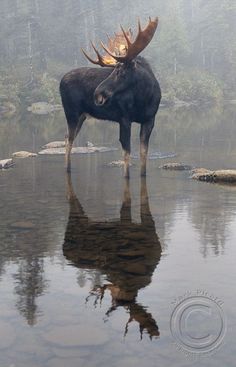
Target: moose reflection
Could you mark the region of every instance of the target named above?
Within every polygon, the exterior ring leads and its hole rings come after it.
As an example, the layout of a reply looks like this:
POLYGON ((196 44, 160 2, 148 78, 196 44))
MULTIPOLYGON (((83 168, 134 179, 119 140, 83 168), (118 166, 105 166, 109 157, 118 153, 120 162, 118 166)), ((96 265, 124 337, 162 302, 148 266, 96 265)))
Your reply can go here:
POLYGON ((95 286, 88 297, 95 296, 95 304, 103 299, 104 294, 106 290, 111 293, 111 306, 105 314, 108 316, 119 307, 123 307, 128 312, 130 316, 125 328, 125 335, 127 334, 129 322, 135 320, 139 325, 141 339, 144 331, 148 334, 150 338, 159 336, 159 331, 158 326, 151 313, 147 312, 147 308, 137 302, 138 291, 150 284, 153 272, 160 260, 162 250, 159 239, 156 233, 154 221, 150 212, 146 183, 145 177, 141 179, 140 206, 141 223, 136 223, 132 222, 131 213, 131 199, 128 181, 125 181, 123 200, 120 212, 120 218, 112 221, 96 221, 89 219, 74 192, 70 174, 67 175, 67 189, 70 208, 69 217, 64 239, 63 250, 64 256, 75 266, 81 269, 91 269, 100 271, 107 278, 107 284, 95 286))

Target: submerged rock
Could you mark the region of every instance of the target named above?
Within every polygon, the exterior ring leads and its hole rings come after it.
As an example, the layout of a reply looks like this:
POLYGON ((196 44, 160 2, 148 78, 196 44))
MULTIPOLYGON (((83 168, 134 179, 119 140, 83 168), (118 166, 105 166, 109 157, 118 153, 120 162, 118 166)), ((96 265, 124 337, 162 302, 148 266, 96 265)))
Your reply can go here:
POLYGON ((108 162, 108 166, 113 167, 120 167, 124 166, 124 161, 120 160, 116 160, 118 161, 113 161, 109 163, 108 162))
POLYGON ((89 141, 87 141, 86 146, 89 147, 94 147, 94 144, 89 141))
POLYGON ((200 168, 192 170, 192 178, 200 181, 226 183, 236 183, 236 170, 232 169, 220 170, 211 171, 204 168, 200 168))
MULTIPOLYGON (((177 154, 173 152, 165 152, 155 151, 157 152, 152 152, 148 154, 148 158, 149 160, 160 159, 173 158, 177 156, 177 154)), ((140 155, 138 154, 133 154, 132 153, 131 158, 138 159, 140 158, 140 155)))
MULTIPOLYGON (((16 106, 12 103, 8 101, 2 102, 0 100, 0 116, 6 117, 10 117, 15 114, 17 110, 16 106)), ((0 98, 1 100, 1 96, 0 98)))
POLYGON ((38 154, 26 151, 17 151, 19 152, 14 152, 12 155, 13 157, 18 158, 25 158, 32 157, 36 157, 37 155, 38 154))
POLYGON ((13 166, 14 164, 13 160, 11 159, 3 159, 5 160, 0 160, 0 169, 7 169, 13 166))
POLYGON ((58 148, 65 147, 65 141, 52 141, 54 142, 50 142, 46 144, 43 146, 42 147, 43 149, 47 149, 58 148))
MULTIPOLYGON (((101 146, 102 147, 94 146, 86 146, 84 147, 73 147, 71 153, 74 154, 90 154, 98 152, 104 153, 102 152, 108 152, 113 151, 118 149, 116 148, 105 147, 101 146)), ((45 149, 41 150, 38 154, 43 155, 56 155, 65 154, 65 148, 47 148, 49 149, 45 149)))
MULTIPOLYGON (((109 163, 108 164, 109 167, 123 167, 124 165, 124 161, 122 160, 116 160, 118 161, 113 161, 109 163)), ((132 166, 131 162, 129 165, 130 166, 132 166)))
POLYGON ((178 163, 175 162, 171 163, 167 163, 159 167, 159 168, 169 170, 192 170, 193 167, 192 166, 181 163, 178 163))
POLYGON ((34 103, 26 109, 29 111, 35 114, 44 115, 44 114, 48 114, 55 111, 63 109, 61 105, 53 105, 46 102, 37 102, 35 103, 34 103))

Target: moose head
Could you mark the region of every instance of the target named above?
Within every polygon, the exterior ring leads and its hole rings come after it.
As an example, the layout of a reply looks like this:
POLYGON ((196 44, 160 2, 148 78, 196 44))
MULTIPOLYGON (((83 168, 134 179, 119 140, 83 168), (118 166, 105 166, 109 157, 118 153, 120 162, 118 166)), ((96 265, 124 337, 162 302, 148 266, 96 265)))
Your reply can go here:
POLYGON ((114 41, 109 37, 109 44, 110 48, 105 46, 101 41, 101 45, 107 54, 106 56, 102 56, 92 42, 92 46, 97 56, 97 60, 92 59, 82 48, 82 50, 87 59, 94 64, 104 67, 114 67, 113 71, 106 80, 99 84, 94 93, 94 100, 96 105, 103 105, 108 102, 110 98, 113 98, 118 95, 118 99, 122 97, 122 92, 132 88, 136 81, 134 74, 137 67, 135 59, 146 47, 152 39, 158 25, 158 17, 153 20, 149 17, 149 22, 145 29, 142 31, 140 20, 138 22, 138 33, 133 43, 131 40, 131 31, 126 32, 121 25, 122 34, 116 34, 114 41))

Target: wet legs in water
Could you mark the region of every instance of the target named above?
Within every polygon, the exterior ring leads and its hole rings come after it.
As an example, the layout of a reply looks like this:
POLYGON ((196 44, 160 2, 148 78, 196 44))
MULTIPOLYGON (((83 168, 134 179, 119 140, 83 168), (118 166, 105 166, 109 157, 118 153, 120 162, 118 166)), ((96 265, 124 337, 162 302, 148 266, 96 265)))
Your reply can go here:
POLYGON ((141 125, 140 134, 140 151, 141 171, 141 176, 146 176, 146 166, 148 151, 149 140, 151 133, 153 129, 154 123, 154 118, 149 121, 141 125))
POLYGON ((65 167, 68 173, 69 172, 71 171, 71 152, 73 144, 73 143, 81 128, 85 119, 86 119, 86 116, 82 114, 78 119, 68 120, 68 133, 65 138, 65 145, 66 149, 65 158, 65 167))
POLYGON ((123 151, 124 163, 124 176, 125 178, 129 178, 129 173, 130 157, 130 153, 131 149, 130 145, 131 131, 131 124, 130 122, 125 120, 120 123, 120 140, 122 147, 123 151))

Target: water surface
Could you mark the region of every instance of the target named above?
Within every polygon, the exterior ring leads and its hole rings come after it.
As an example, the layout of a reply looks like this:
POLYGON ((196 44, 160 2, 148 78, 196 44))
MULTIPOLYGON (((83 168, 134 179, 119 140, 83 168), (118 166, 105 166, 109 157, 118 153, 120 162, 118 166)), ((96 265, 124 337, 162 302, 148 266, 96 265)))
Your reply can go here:
MULTIPOLYGON (((153 159, 149 161, 147 179, 142 181, 139 176, 139 161, 134 158, 129 185, 122 177, 121 168, 107 166, 110 161, 121 159, 121 150, 104 153, 73 155, 71 177, 64 173, 63 156, 40 156, 28 159, 18 159, 12 169, 0 173, 0 366, 34 367, 43 366, 87 366, 138 367, 163 365, 188 366, 196 363, 205 366, 234 366, 234 324, 235 286, 236 196, 235 187, 203 183, 191 180, 188 172, 174 172, 162 171, 158 167, 166 162, 175 161, 211 169, 235 168, 236 143, 235 108, 227 106, 204 111, 192 110, 161 110, 150 143, 150 152, 174 152, 177 157, 166 159, 153 159), (185 353, 179 349, 171 332, 171 316, 177 300, 187 293, 194 294, 197 290, 220 300, 224 315, 227 319, 226 334, 221 345, 212 353, 205 353, 199 362, 194 354, 185 353)), ((18 150, 39 151, 41 146, 52 140, 62 140, 65 133, 64 115, 35 116, 29 113, 0 122, 0 156, 2 160, 18 150)), ((117 124, 91 121, 85 124, 76 143, 84 146, 88 140, 97 145, 119 147, 117 124)), ((202 337, 202 326, 213 335, 216 331, 209 316, 201 314, 190 318, 188 326, 196 339, 202 337)), ((138 126, 134 125, 132 132, 133 154, 138 153, 138 126)))

